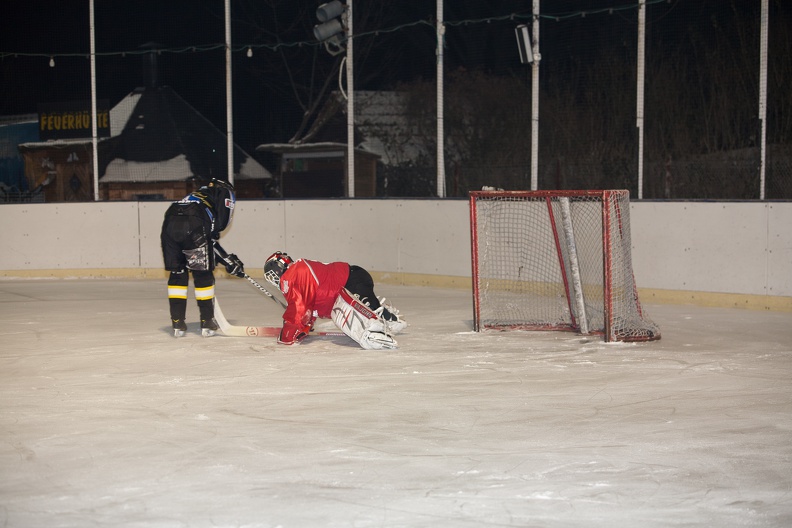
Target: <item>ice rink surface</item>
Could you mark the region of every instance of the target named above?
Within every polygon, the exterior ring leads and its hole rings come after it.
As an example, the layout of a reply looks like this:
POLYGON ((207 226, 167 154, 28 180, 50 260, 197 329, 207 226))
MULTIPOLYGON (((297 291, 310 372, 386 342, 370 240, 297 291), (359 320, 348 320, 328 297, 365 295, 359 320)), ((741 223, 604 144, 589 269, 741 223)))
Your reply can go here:
MULTIPOLYGON (((274 338, 200 338, 194 299, 189 300, 187 337, 171 337, 164 280, 0 280, 2 353, 0 371, 0 527, 426 527, 792 527, 792 313, 663 305, 645 307, 664 335, 660 341, 641 344, 605 344, 601 338, 550 332, 473 333, 469 291, 381 285, 377 288, 411 323, 394 351, 364 351, 345 337, 312 337, 299 347, 276 346, 274 338)), ((216 290, 226 316, 234 324, 279 325, 282 309, 243 280, 219 279, 216 290)))

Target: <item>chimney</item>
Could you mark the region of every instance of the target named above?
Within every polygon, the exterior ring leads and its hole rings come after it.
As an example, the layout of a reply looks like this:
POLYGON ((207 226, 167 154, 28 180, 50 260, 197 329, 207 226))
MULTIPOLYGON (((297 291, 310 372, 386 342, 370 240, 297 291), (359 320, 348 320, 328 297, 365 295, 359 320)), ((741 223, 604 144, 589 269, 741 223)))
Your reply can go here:
POLYGON ((150 50, 142 55, 143 76, 145 80, 145 86, 151 88, 155 88, 159 87, 159 65, 158 60, 160 49, 163 47, 158 43, 154 42, 150 42, 140 46, 140 49, 150 50))

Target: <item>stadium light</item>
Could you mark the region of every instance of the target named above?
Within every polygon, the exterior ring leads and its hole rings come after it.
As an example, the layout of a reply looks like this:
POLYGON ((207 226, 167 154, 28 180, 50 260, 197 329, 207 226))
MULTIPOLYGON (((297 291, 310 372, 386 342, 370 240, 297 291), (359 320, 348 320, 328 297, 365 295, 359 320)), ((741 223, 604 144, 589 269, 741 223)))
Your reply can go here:
POLYGON ((522 64, 532 63, 534 60, 532 49, 532 45, 529 30, 527 25, 523 24, 516 27, 515 30, 520 58, 522 64))
POLYGON ((314 35, 316 39, 324 44, 327 51, 332 55, 337 55, 345 51, 344 40, 345 34, 348 26, 346 22, 346 6, 338 0, 333 0, 319 6, 316 12, 316 16, 320 23, 314 26, 314 35))

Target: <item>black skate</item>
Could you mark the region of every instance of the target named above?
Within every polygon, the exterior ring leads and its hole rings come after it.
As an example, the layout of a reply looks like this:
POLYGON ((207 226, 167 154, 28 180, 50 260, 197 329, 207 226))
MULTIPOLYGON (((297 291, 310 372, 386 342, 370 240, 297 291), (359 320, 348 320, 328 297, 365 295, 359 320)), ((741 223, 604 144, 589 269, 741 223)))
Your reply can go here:
POLYGON ((172 320, 172 324, 174 335, 174 337, 182 337, 185 335, 187 328, 186 322, 181 319, 172 320))
POLYGON ((214 318, 207 320, 201 320, 202 337, 209 337, 214 336, 219 328, 218 324, 214 318))

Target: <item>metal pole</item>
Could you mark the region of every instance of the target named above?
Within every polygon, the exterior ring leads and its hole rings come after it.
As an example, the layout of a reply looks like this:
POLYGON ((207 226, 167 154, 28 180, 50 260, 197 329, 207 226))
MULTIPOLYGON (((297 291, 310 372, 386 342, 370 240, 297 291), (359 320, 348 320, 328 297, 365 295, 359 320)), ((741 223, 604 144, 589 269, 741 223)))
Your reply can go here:
POLYGON ((540 0, 533 0, 533 43, 532 47, 534 55, 534 59, 532 63, 532 112, 531 153, 531 190, 538 190, 538 158, 539 136, 539 66, 541 59, 540 51, 539 24, 540 0))
POLYGON ((439 198, 445 197, 445 168, 444 145, 444 61, 444 37, 445 29, 443 16, 444 10, 444 5, 443 0, 436 0, 436 9, 437 25, 436 29, 437 49, 436 80, 437 88, 437 154, 437 186, 436 191, 439 198))
POLYGON ((230 184, 234 184, 234 151, 233 116, 232 87, 232 62, 231 43, 232 39, 231 34, 231 13, 230 0, 225 0, 225 48, 226 70, 226 115, 227 137, 227 180, 230 184))
POLYGON ((96 67, 95 60, 96 56, 95 41, 95 23, 94 0, 90 0, 89 4, 90 44, 90 64, 91 86, 92 142, 92 147, 93 161, 92 160, 93 173, 94 201, 100 201, 99 184, 98 142, 97 109, 96 82, 96 67))
POLYGON ((355 197, 355 166, 354 123, 354 94, 353 61, 353 0, 348 0, 346 13, 348 33, 347 37, 346 60, 347 104, 347 177, 348 197, 355 197))
POLYGON ((760 46, 760 74, 759 97, 759 117, 761 125, 760 166, 760 200, 765 200, 766 174, 766 140, 767 87, 768 65, 768 0, 762 0, 761 13, 760 46))
POLYGON ((646 9, 645 0, 639 0, 638 23, 637 64, 636 124, 638 133, 638 199, 643 199, 643 176, 644 146, 644 106, 645 60, 645 31, 646 9))

